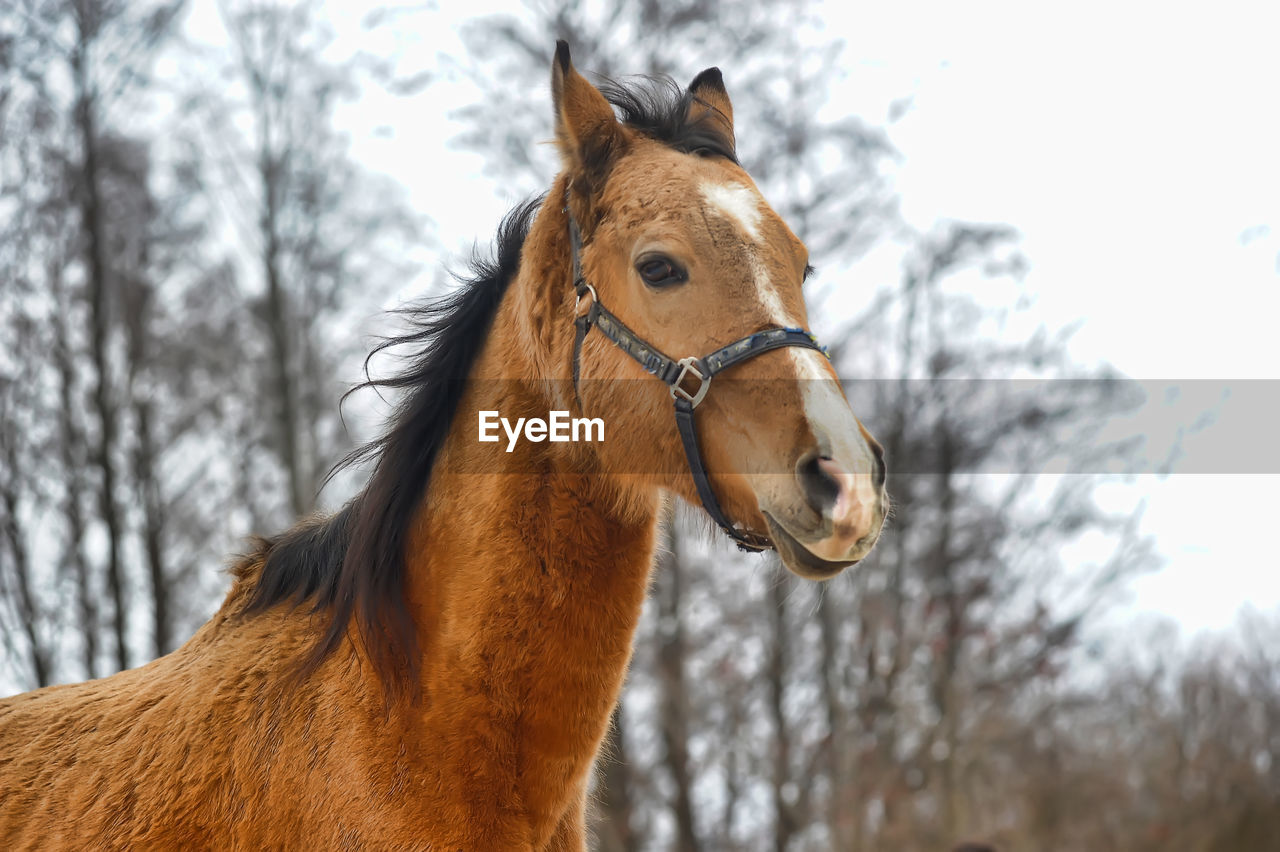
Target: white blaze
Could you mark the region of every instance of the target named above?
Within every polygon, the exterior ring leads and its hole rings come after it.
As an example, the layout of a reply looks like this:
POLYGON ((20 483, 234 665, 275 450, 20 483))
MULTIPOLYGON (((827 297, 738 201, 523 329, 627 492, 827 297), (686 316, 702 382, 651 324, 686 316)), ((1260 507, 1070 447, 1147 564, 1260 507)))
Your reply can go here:
MULTIPOLYGON (((877 499, 871 475, 875 463, 826 355, 813 349, 790 346, 785 351, 799 389, 805 420, 821 443, 821 451, 835 460, 842 482, 840 501, 827 515, 835 525, 829 537, 806 547, 814 556, 831 561, 842 561, 850 557, 863 530, 853 520, 868 518, 877 499)), ((705 203, 705 211, 734 223, 746 239, 746 249, 757 297, 770 324, 786 328, 801 328, 800 318, 789 311, 761 254, 763 248, 760 228, 764 201, 754 189, 738 182, 716 183, 708 181, 700 186, 705 203)), ((791 498, 792 475, 762 474, 754 487, 762 508, 791 498)))
MULTIPOLYGON (((764 201, 753 188, 737 182, 717 183, 706 181, 700 187, 709 212, 734 222, 758 246, 761 241, 759 226, 762 218, 761 207, 764 201)), ((759 258, 754 247, 749 247, 748 251, 753 272, 758 296, 767 316, 777 325, 784 327, 798 327, 799 323, 785 308, 765 265, 759 258)))
POLYGON ((701 186, 702 193, 711 211, 735 222, 754 242, 759 243, 761 239, 759 229, 762 215, 760 209, 762 199, 754 189, 743 184, 734 182, 719 184, 705 181, 701 186))
MULTIPOLYGON (((831 436, 837 446, 830 448, 837 456, 857 465, 866 454, 854 418, 824 355, 816 351, 798 347, 787 347, 786 354, 792 364, 795 378, 799 382, 806 417, 813 427, 831 436)), ((759 245, 762 199, 754 189, 738 182, 720 183, 704 182, 701 187, 708 211, 736 223, 746 236, 759 245)), ((749 251, 758 299, 771 323, 784 328, 800 328, 800 321, 787 310, 767 268, 753 246, 749 251)))
POLYGON ((799 327, 799 322, 789 314, 785 307, 768 271, 764 264, 752 253, 751 260, 755 281, 757 293, 766 314, 775 325, 787 328, 794 328, 799 327))

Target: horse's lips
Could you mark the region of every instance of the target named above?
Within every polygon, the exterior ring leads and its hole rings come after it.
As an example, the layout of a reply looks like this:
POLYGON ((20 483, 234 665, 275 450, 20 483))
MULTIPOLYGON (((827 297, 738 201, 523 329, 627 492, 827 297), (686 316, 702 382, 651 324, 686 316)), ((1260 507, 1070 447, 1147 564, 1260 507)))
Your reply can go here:
POLYGON ((835 576, 847 568, 858 563, 860 559, 845 561, 828 561, 814 555, 767 512, 763 512, 772 540, 782 562, 792 572, 807 579, 824 580, 835 576))

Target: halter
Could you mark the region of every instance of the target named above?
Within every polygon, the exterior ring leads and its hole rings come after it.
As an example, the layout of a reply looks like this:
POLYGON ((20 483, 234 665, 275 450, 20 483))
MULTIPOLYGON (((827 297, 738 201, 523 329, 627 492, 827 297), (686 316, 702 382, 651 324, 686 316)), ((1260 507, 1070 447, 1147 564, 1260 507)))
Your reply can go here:
POLYGON ((645 370, 667 384, 674 403, 675 417, 690 472, 705 511, 742 550, 756 552, 773 548, 772 540, 763 534, 737 529, 723 512, 712 488, 699 447, 693 413, 708 393, 712 377, 730 367, 768 351, 795 345, 828 354, 809 331, 797 328, 771 328, 741 338, 702 357, 670 358, 631 330, 602 305, 595 290, 582 273, 580 257, 582 246, 580 230, 572 214, 567 208, 572 249, 573 281, 577 299, 574 312, 587 295, 592 299, 589 310, 575 319, 576 332, 574 344, 572 372, 576 399, 580 409, 579 383, 581 346, 588 332, 595 327, 645 370))

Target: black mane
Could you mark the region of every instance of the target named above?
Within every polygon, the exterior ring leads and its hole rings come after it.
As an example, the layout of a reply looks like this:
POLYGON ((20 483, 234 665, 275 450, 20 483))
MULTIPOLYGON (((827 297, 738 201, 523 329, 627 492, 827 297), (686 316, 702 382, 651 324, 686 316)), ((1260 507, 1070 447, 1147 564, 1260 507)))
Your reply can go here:
MULTIPOLYGON (((388 698, 416 694, 417 649, 415 628, 403 596, 406 532, 429 482, 435 459, 449 432, 468 377, 508 287, 517 274, 522 249, 542 198, 520 204, 503 219, 498 231, 494 258, 474 258, 470 274, 452 294, 405 310, 412 328, 405 334, 384 340, 372 353, 407 345, 417 350, 407 369, 390 379, 368 381, 354 388, 379 387, 406 391, 384 436, 356 450, 337 467, 373 460, 375 468, 365 490, 330 518, 301 524, 262 545, 263 567, 244 608, 246 615, 263 612, 282 602, 296 606, 309 603, 312 613, 331 613, 325 631, 299 673, 310 674, 339 646, 354 615, 364 647, 383 679, 388 698)), ((697 155, 718 155, 736 161, 732 143, 712 119, 712 110, 690 110, 696 99, 668 78, 646 78, 648 86, 630 86, 607 80, 600 88, 629 126, 679 151, 697 155)))
POLYGON ((416 648, 414 625, 403 598, 405 532, 429 481, 435 458, 447 435, 475 359, 486 338, 505 291, 517 273, 521 250, 542 198, 520 204, 503 219, 498 231, 494 258, 474 257, 470 276, 451 294, 404 311, 412 327, 405 334, 383 340, 373 353, 409 344, 419 350, 407 369, 393 378, 368 381, 356 387, 380 387, 409 390, 397 407, 388 432, 349 455, 339 466, 376 458, 374 471, 365 490, 336 514, 320 522, 298 526, 270 542, 259 579, 244 610, 251 615, 283 602, 299 605, 311 599, 313 612, 333 609, 327 630, 309 659, 306 670, 311 672, 339 645, 354 614, 365 647, 378 669, 386 673, 413 672, 416 648))
POLYGON ((620 113, 625 124, 682 153, 722 156, 734 163, 738 163, 733 138, 727 137, 715 115, 715 110, 668 76, 639 77, 646 85, 630 85, 609 79, 602 80, 598 88, 620 113), (706 107, 699 111, 694 105, 706 107))

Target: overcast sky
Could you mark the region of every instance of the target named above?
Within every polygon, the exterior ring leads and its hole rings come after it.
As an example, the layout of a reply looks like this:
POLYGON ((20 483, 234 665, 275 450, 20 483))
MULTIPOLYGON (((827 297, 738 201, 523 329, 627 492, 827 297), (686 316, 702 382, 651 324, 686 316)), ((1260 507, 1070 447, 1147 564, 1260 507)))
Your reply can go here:
MULTIPOLYGON (((1081 319, 1071 351, 1087 364, 1106 360, 1137 379, 1280 379, 1276 323, 1280 313, 1280 117, 1276 85, 1280 78, 1277 4, 1077 3, 1054 6, 1013 2, 984 4, 862 4, 831 27, 850 42, 851 87, 866 89, 865 109, 875 109, 873 91, 907 90, 914 107, 891 131, 904 159, 898 181, 906 216, 920 226, 942 217, 1006 221, 1019 227, 1031 268, 1026 283, 1036 300, 1031 315, 1053 328, 1081 319)), ((1165 479, 1143 475, 1130 487, 1108 488, 1101 496, 1119 509, 1145 497, 1144 530, 1154 534, 1165 568, 1133 584, 1133 607, 1169 614, 1191 629, 1226 626, 1246 601, 1268 609, 1280 605, 1280 558, 1272 541, 1280 476, 1176 473, 1165 479)), ((1204 440, 1272 442, 1279 408, 1273 403, 1268 416, 1224 437, 1207 428, 1204 440)))
MULTIPOLYGON (((894 177, 908 222, 922 230, 941 218, 1004 222, 1017 226, 1031 267, 1024 284, 1032 305, 1006 332, 1017 340, 1039 325, 1055 329, 1080 321, 1070 352, 1084 364, 1111 363, 1129 377, 1158 380, 1280 379, 1276 326, 1280 311, 1280 124, 1276 83, 1280 78, 1277 4, 1076 3, 1055 7, 1024 3, 937 4, 833 2, 821 7, 828 34, 845 41, 844 71, 833 106, 879 124, 887 122, 891 103, 910 105, 888 131, 902 157, 894 177)), ((1190 630, 1227 626, 1245 601, 1269 609, 1280 605, 1280 561, 1271 542, 1280 476, 1182 472, 1109 486, 1100 495, 1109 508, 1126 509, 1145 500, 1144 530, 1154 535, 1165 564, 1161 573, 1137 580, 1122 618, 1141 610, 1171 615, 1190 630)), ((407 100, 372 90, 340 115, 361 160, 401 181, 417 209, 435 219, 442 245, 460 253, 489 237, 498 218, 514 199, 481 174, 482 161, 447 144, 461 130, 447 115, 476 96, 466 84, 438 84, 407 100)), ((342 39, 383 54, 398 49, 428 69, 440 51, 461 53, 454 26, 466 17, 504 9, 522 15, 521 5, 480 0, 405 19, 406 28, 362 33, 359 24, 368 3, 342 2, 327 7, 342 39)), ((1209 427, 1200 437, 1203 447, 1230 442, 1237 451, 1272 440, 1276 417, 1238 418, 1226 439, 1209 427)), ((901 251, 888 248, 869 257, 858 273, 868 282, 894 280, 901 251)), ((732 57, 692 57, 684 76, 718 63, 733 95, 732 57)), ((198 4, 188 25, 196 32, 217 28, 215 4, 198 4)), ((541 78, 530 80, 529 98, 549 99, 541 78)), ((738 127, 741 148, 750 148, 752 128, 738 127)))

